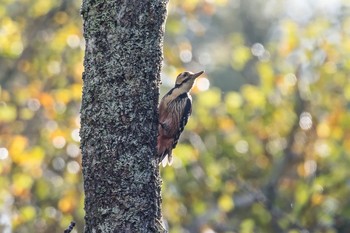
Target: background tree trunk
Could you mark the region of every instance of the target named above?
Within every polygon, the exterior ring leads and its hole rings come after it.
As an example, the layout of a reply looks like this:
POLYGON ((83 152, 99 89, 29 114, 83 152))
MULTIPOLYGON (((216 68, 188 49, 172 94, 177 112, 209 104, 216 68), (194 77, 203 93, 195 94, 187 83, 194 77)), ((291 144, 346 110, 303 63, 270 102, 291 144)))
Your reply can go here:
POLYGON ((156 145, 157 125, 157 108, 162 57, 163 26, 166 16, 166 0, 139 1, 135 0, 128 1, 108 0, 83 0, 82 13, 84 21, 84 35, 86 42, 83 79, 84 83, 81 113, 81 142, 85 197, 85 232, 158 232, 159 223, 161 218, 160 205, 160 182, 158 165, 154 159, 156 145))

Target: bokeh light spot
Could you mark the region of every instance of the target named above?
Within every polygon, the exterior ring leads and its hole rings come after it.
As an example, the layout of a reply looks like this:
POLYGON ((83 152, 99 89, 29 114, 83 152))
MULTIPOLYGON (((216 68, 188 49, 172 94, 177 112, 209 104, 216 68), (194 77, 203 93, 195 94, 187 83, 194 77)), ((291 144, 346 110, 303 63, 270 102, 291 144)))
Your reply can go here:
POLYGON ((47 120, 46 127, 49 131, 53 131, 57 129, 58 125, 56 121, 52 120, 49 120, 48 122, 47 120))
POLYGON ((68 155, 73 158, 74 158, 78 157, 80 153, 80 149, 78 145, 74 144, 73 145, 72 143, 68 145, 66 150, 68 155))
POLYGON ((313 175, 316 172, 317 166, 316 162, 313 160, 307 160, 306 162, 305 160, 304 166, 305 172, 307 176, 313 175))
POLYGON ((49 73, 52 74, 56 74, 60 73, 61 69, 60 64, 58 61, 52 61, 48 64, 47 68, 49 73))
POLYGON ((317 140, 314 145, 314 148, 317 154, 321 157, 326 157, 330 155, 330 148, 328 144, 327 144, 325 140, 317 140))
POLYGON ((202 233, 215 233, 217 232, 210 228, 206 228, 202 230, 202 233))
POLYGON ((312 123, 312 118, 311 114, 307 112, 303 112, 300 116, 299 124, 302 129, 304 130, 308 130, 312 127, 313 121, 312 123))
POLYGON ((49 207, 46 207, 44 211, 47 216, 51 218, 56 218, 58 213, 56 212, 58 212, 57 209, 51 206, 47 206, 49 207))
POLYGON ((237 152, 242 154, 247 153, 249 148, 249 144, 244 140, 240 140, 235 144, 235 148, 237 152))
POLYGON ((53 159, 52 164, 53 168, 58 171, 59 171, 63 170, 65 166, 65 162, 63 158, 59 157, 57 157, 53 159))
POLYGON ((265 51, 265 49, 263 45, 259 43, 255 43, 251 48, 251 51, 253 55, 259 57, 263 55, 265 51))
POLYGON ((296 75, 292 73, 288 73, 288 74, 284 76, 284 83, 289 86, 294 86, 296 84, 297 80, 296 76, 294 76, 296 75))
POLYGON ((211 55, 209 53, 205 52, 203 53, 201 53, 198 58, 200 64, 205 65, 207 65, 211 63, 212 59, 211 60, 211 55))
POLYGON ((80 38, 76 35, 69 35, 67 38, 66 43, 67 41, 68 46, 72 48, 76 48, 80 46, 80 38))
POLYGON ((30 99, 27 101, 27 104, 28 108, 32 111, 36 111, 40 109, 40 105, 41 105, 38 99, 30 99))
POLYGON ((1 148, 0 149, 0 160, 3 160, 7 159, 9 154, 7 149, 3 147, 1 148))
POLYGON ((69 173, 76 174, 80 171, 80 166, 78 162, 74 161, 70 161, 67 165, 67 170, 69 173))
POLYGON ((184 49, 186 50, 182 50, 180 53, 180 58, 182 62, 187 63, 191 62, 192 58, 192 52, 190 50, 184 49))
POLYGON ((21 41, 15 41, 17 42, 13 42, 10 47, 11 51, 14 55, 20 55, 22 53, 23 49, 23 45, 21 41))
POLYGON ((62 136, 58 136, 56 137, 52 140, 52 142, 54 147, 58 149, 60 149, 64 147, 66 143, 66 141, 64 137, 62 136))
POLYGON ((197 86, 198 90, 203 91, 205 91, 209 89, 210 85, 210 83, 208 79, 206 78, 198 78, 196 81, 196 88, 197 86))
POLYGON ((79 128, 80 126, 80 115, 78 115, 75 119, 75 123, 79 128))
POLYGON ((71 136, 74 141, 79 142, 80 142, 80 140, 79 129, 75 129, 71 132, 71 136))
POLYGON ((65 104, 62 102, 56 102, 54 106, 55 111, 59 114, 63 114, 66 110, 67 107, 66 104, 65 104))

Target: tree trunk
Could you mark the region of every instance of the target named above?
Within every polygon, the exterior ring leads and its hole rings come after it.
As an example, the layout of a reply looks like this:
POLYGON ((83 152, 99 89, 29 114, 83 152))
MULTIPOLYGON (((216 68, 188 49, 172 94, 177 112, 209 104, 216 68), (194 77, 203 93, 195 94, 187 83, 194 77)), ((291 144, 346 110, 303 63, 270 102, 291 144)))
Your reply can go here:
POLYGON ((81 109, 81 142, 85 197, 85 232, 161 232, 160 222, 161 218, 160 206, 161 202, 159 170, 155 158, 158 117, 157 110, 162 54, 163 26, 165 21, 167 0, 152 0, 148 1, 128 0, 83 0, 82 11, 84 22, 84 34, 86 45, 83 79, 83 97, 81 109))

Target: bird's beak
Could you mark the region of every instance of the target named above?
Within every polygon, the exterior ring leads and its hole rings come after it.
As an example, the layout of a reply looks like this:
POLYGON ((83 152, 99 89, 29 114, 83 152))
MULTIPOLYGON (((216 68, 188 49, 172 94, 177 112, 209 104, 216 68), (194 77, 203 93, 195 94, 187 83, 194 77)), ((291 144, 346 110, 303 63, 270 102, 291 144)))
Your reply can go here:
POLYGON ((191 78, 195 79, 200 76, 200 75, 204 73, 204 71, 199 71, 201 72, 195 73, 191 76, 193 77, 191 78))

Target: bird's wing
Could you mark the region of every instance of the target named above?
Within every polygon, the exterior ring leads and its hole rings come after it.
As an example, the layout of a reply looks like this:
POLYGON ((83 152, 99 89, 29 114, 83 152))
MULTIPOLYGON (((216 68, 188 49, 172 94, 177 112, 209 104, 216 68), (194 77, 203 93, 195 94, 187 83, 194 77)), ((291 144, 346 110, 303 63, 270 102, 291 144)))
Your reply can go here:
POLYGON ((169 104, 169 109, 172 114, 173 123, 174 127, 171 132, 172 134, 174 139, 173 144, 173 149, 177 145, 180 135, 183 131, 186 124, 187 124, 189 116, 191 115, 192 109, 192 104, 191 97, 186 93, 179 95, 176 99, 169 104))

